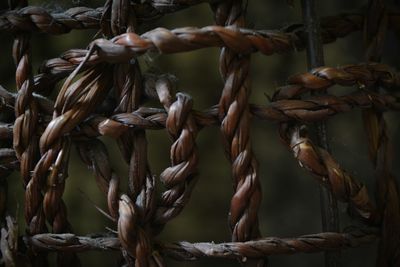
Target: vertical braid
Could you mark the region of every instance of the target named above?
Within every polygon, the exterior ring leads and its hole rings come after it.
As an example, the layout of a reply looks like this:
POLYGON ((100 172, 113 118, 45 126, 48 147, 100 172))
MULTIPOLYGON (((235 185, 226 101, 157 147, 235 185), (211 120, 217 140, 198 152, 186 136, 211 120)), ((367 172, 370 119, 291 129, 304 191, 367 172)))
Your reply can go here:
POLYGON ((17 65, 16 74, 16 82, 18 93, 15 105, 15 114, 16 118, 13 131, 13 146, 16 152, 16 154, 21 163, 20 165, 21 173, 25 186, 30 179, 30 172, 37 161, 38 143, 38 139, 36 135, 36 129, 38 122, 38 109, 36 101, 32 96, 33 90, 33 79, 31 71, 29 36, 29 34, 20 34, 15 38, 13 50, 14 59, 17 65))
MULTIPOLYGON (((147 164, 147 142, 144 130, 137 129, 133 129, 120 136, 117 140, 120 149, 126 162, 129 164, 129 171, 128 194, 132 199, 136 199, 142 188, 145 184, 146 176, 148 173, 147 164)), ((142 91, 142 80, 140 68, 137 60, 126 64, 116 64, 114 67, 114 78, 113 76, 115 94, 118 104, 114 113, 125 113, 132 112, 139 108, 142 91)), ((110 23, 104 23, 102 28, 104 33, 114 36, 128 32, 134 32, 136 27, 136 21, 134 11, 130 9, 130 1, 126 0, 107 0, 105 7, 105 12, 102 19, 105 20, 108 15, 110 18, 110 23)))
POLYGON ((32 77, 30 77, 29 46, 27 42, 27 35, 18 36, 14 44, 14 56, 18 65, 16 75, 18 93, 15 108, 16 118, 13 131, 13 146, 17 156, 20 161, 20 168, 25 187, 25 216, 29 229, 29 233, 33 235, 40 233, 46 230, 43 210, 41 206, 43 199, 40 182, 31 177, 30 172, 34 167, 36 162, 35 157, 38 150, 38 139, 35 132, 38 123, 37 118, 37 105, 32 95, 32 87, 33 89, 32 77))
MULTIPOLYGON (((128 195, 133 199, 135 199, 144 185, 146 180, 146 176, 151 175, 148 170, 147 153, 147 144, 145 131, 140 129, 133 129, 128 131, 117 139, 120 149, 123 154, 125 159, 129 165, 129 172, 128 195)), ((114 67, 114 87, 116 94, 118 105, 116 109, 116 113, 128 113, 133 112, 140 107, 139 106, 142 89, 142 79, 139 65, 137 63, 133 64, 119 64, 114 67)))
MULTIPOLYGON (((400 266, 400 208, 399 189, 395 178, 391 172, 392 156, 390 141, 388 136, 386 123, 383 112, 376 109, 363 110, 363 115, 364 125, 367 133, 370 158, 374 166, 377 180, 376 199, 378 210, 382 212, 381 237, 378 251, 377 266, 388 267, 400 266)), ((382 0, 371 0, 369 3, 364 28, 364 34, 366 47, 366 57, 367 61, 380 61, 388 22, 386 9, 382 0)), ((377 90, 379 88, 371 88, 377 90)))
MULTIPOLYGON (((74 72, 66 81, 60 91, 56 99, 52 121, 48 124, 40 139, 40 149, 42 156, 34 170, 32 179, 38 184, 42 184, 46 183, 44 191, 43 209, 47 220, 52 227, 54 233, 58 233, 71 232, 72 230, 67 218, 66 207, 62 199, 65 185, 65 180, 68 175, 67 168, 69 156, 70 142, 69 137, 65 135, 80 123, 101 103, 110 87, 110 82, 111 78, 108 72, 108 65, 99 65, 89 70, 80 79, 73 83, 72 80, 76 73, 74 72)), ((59 266, 81 266, 76 254, 65 252, 58 253, 57 262, 59 266)))
MULTIPOLYGON (((21 33, 16 36, 13 46, 13 55, 16 66, 16 87, 18 92, 14 109, 16 118, 14 123, 13 134, 13 145, 16 155, 20 162, 20 170, 25 190, 25 218, 28 225, 28 233, 32 235, 41 233, 46 231, 44 212, 42 208, 43 196, 41 192, 41 187, 37 180, 31 178, 31 173, 38 159, 38 139, 36 135, 36 128, 38 124, 38 109, 36 101, 32 96, 34 83, 31 69, 30 46, 30 34, 26 33, 21 33)), ((32 253, 31 258, 33 266, 47 266, 46 254, 33 255, 32 253)), ((26 6, 28 1, 20 1, 19 6, 26 6)))
MULTIPOLYGON (((118 235, 122 245, 127 253, 124 253, 127 264, 131 265, 133 264, 137 267, 160 266, 164 266, 163 260, 157 253, 153 252, 152 245, 152 232, 149 224, 155 209, 154 203, 154 178, 149 170, 147 156, 147 143, 145 130, 140 129, 131 129, 119 137, 117 141, 125 160, 129 164, 128 187, 128 194, 122 194, 118 203, 118 235), (135 261, 130 260, 129 256, 135 257, 135 261)), ((127 64, 118 64, 114 66, 114 88, 118 105, 115 111, 116 113, 127 112, 133 112, 139 108, 142 92, 142 76, 138 62, 134 61, 127 64)), ((103 30, 114 36, 127 32, 135 32, 136 24, 136 18, 133 10, 130 10, 131 5, 129 0, 109 0, 106 4, 105 12, 103 18, 110 16, 110 24, 104 24, 103 30)))
POLYGON ((197 147, 195 141, 198 131, 195 121, 191 113, 193 105, 193 101, 191 97, 184 93, 178 93, 173 97, 171 80, 165 76, 161 76, 156 82, 155 87, 160 101, 166 110, 168 114, 166 122, 166 128, 173 141, 170 151, 171 166, 166 168, 161 174, 160 178, 167 190, 163 192, 153 223, 159 232, 164 224, 175 217, 181 212, 188 201, 196 181, 196 173, 198 160, 197 147))
POLYGON ((148 233, 149 231, 147 222, 150 221, 155 205, 155 190, 153 177, 148 177, 135 203, 131 199, 128 195, 122 194, 118 191, 119 179, 110 166, 110 162, 106 148, 102 142, 96 139, 91 139, 78 142, 78 151, 82 159, 94 173, 99 187, 107 196, 108 209, 111 215, 118 223, 118 235, 122 245, 127 254, 135 258, 133 262, 128 256, 126 264, 139 267, 146 266, 164 266, 162 258, 157 252, 152 250, 152 241, 148 233))
POLYGON ((99 188, 107 197, 107 203, 109 212, 112 218, 116 219, 118 218, 119 184, 119 178, 110 166, 110 162, 106 147, 100 140, 96 139, 89 139, 76 142, 78 152, 82 160, 94 174, 97 184, 99 188))
MULTIPOLYGON (((260 236, 258 225, 258 211, 261 200, 261 188, 258 173, 258 165, 252 150, 250 142, 250 117, 248 103, 248 99, 250 92, 250 79, 249 75, 250 59, 249 55, 242 55, 236 54, 227 48, 223 48, 221 52, 220 61, 220 71, 225 84, 219 104, 219 116, 221 120, 221 127, 226 153, 232 164, 233 180, 234 188, 235 192, 231 202, 229 221, 232 232, 232 241, 246 241, 260 236)), ((233 0, 231 1, 226 1, 214 7, 217 25, 244 27, 244 17, 241 0, 233 0)))

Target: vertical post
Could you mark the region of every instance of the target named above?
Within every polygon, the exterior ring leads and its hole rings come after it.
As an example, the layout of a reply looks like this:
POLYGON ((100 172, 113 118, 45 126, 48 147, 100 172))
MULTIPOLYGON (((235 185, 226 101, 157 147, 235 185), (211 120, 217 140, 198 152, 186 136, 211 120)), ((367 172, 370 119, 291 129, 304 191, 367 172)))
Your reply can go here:
MULTIPOLYGON (((322 44, 321 40, 319 19, 316 13, 315 4, 315 0, 302 0, 302 13, 306 34, 307 32, 307 61, 309 70, 324 65, 324 57, 322 44)), ((330 189, 320 186, 320 199, 321 209, 322 225, 323 231, 335 232, 339 232, 339 220, 337 202, 330 189)), ((320 122, 315 124, 318 145, 330 152, 330 148, 327 139, 326 126, 325 122, 320 122)), ((332 252, 325 252, 325 267, 336 267, 340 266, 340 251, 334 251, 332 252)))
MULTIPOLYGON (((368 140, 369 155, 374 167, 376 180, 376 204, 378 209, 382 216, 381 227, 381 237, 378 248, 378 252, 376 266, 400 266, 400 259, 399 249, 400 243, 400 194, 398 184, 395 177, 392 173, 392 161, 393 157, 391 149, 392 144, 389 135, 389 131, 385 119, 384 114, 381 110, 374 108, 363 110, 363 114, 364 125, 368 140)), ((369 0, 364 23, 364 42, 366 46, 366 62, 380 62, 384 47, 388 26, 388 12, 386 8, 384 0, 369 0)), ((379 86, 372 86, 367 89, 372 91, 379 92, 379 86)))

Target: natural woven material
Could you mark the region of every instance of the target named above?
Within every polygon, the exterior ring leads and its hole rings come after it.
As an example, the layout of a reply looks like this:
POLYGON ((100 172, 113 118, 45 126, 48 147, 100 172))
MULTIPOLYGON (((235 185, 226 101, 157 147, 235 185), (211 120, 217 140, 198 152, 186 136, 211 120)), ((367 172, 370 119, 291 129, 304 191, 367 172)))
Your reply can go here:
MULTIPOLYGON (((42 7, 32 6, 25 0, 9 1, 10 9, 0 12, 0 30, 14 39, 12 54, 16 65, 14 94, 0 86, 0 110, 4 117, 12 117, 12 122, 0 121, 0 140, 13 146, 0 148, 0 176, 1 264, 8 266, 48 266, 48 253, 56 252, 58 266, 80 266, 78 253, 93 250, 111 250, 121 252, 121 266, 154 267, 166 266, 165 258, 193 261, 203 257, 233 259, 245 266, 267 266, 269 255, 338 251, 379 240, 377 266, 400 266, 400 208, 399 189, 391 169, 391 149, 384 113, 400 110, 400 101, 397 91, 400 87, 400 73, 390 66, 379 62, 387 31, 400 31, 400 13, 387 7, 382 0, 370 0, 363 10, 320 18, 318 42, 326 45, 357 31, 363 31, 365 48, 365 62, 336 67, 324 66, 290 76, 286 84, 278 88, 265 105, 249 104, 251 92, 250 63, 252 54, 258 52, 264 55, 291 53, 309 48, 306 27, 301 23, 291 25, 279 30, 255 30, 247 27, 245 3, 240 0, 154 0, 149 1, 107 0, 101 8, 77 7, 55 13, 42 7), (262 193, 258 163, 252 149, 251 120, 261 123, 275 122, 281 139, 302 168, 332 195, 333 199, 348 204, 348 215, 359 222, 359 226, 345 229, 341 232, 325 232, 290 238, 268 237, 260 232, 258 219, 262 193), (196 139, 202 128, 219 126, 227 160, 231 166, 233 192, 227 217, 232 237, 223 244, 207 243, 171 242, 157 238, 165 225, 180 214, 190 200, 192 191, 196 187, 199 158, 196 139), (219 102, 203 111, 193 109, 194 98, 184 92, 177 92, 175 77, 154 71, 142 72, 137 58, 148 52, 163 54, 181 53, 211 47, 221 48, 219 67, 223 85, 219 102), (330 153, 329 146, 313 139, 305 123, 322 122, 339 113, 349 112, 361 108, 371 161, 376 179, 376 189, 369 189, 348 171, 344 169, 330 153), (107 206, 103 211, 115 224, 116 232, 78 236, 73 233, 63 195, 66 181, 71 146, 76 146, 81 160, 92 172, 96 183, 106 200, 107 206), (44 60, 37 74, 32 71, 30 37, 34 34, 67 34, 72 30, 97 29, 102 36, 88 44, 86 49, 71 49, 56 58, 44 60), (158 28, 142 33, 137 33, 138 26, 149 24, 162 16, 202 3, 208 3, 216 24, 200 28, 188 27, 172 29, 158 28), (146 131, 165 129, 172 142, 170 149, 170 165, 157 176, 150 171, 147 155, 146 131), (18 225, 7 209, 7 178, 14 170, 19 172, 25 193, 24 206, 25 225, 18 225), (127 189, 122 191, 121 180, 111 166, 107 149, 98 136, 107 136, 115 139, 124 160, 129 165, 127 189), (352 87, 348 93, 338 96, 330 93, 332 86, 352 87), (163 184, 164 192, 156 191, 157 182, 163 184), (66 78, 53 98, 57 85, 66 78), (146 102, 159 104, 150 108, 146 102)), ((326 267, 339 266, 327 260, 326 267)))

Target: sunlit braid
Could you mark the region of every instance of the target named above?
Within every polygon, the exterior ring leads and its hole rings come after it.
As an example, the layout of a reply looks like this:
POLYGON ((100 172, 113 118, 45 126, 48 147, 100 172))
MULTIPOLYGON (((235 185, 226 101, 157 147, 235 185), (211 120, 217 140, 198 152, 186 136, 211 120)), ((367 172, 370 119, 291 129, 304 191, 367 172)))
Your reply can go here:
POLYGON ((305 126, 285 124, 281 124, 280 129, 280 137, 288 146, 298 161, 300 166, 306 170, 314 176, 318 182, 324 186, 330 186, 335 197, 339 200, 349 204, 349 210, 350 214, 372 225, 376 225, 379 221, 379 215, 371 201, 365 186, 351 176, 344 170, 340 166, 325 149, 317 146, 310 139, 305 126))
MULTIPOLYGON (((149 51, 156 51, 163 54, 169 54, 190 51, 210 47, 219 47, 224 46, 238 53, 245 54, 258 52, 268 55, 305 49, 304 28, 297 25, 281 30, 255 30, 230 26, 209 26, 201 28, 187 27, 170 30, 163 28, 157 28, 139 35, 132 33, 127 33, 119 35, 110 40, 106 39, 98 39, 91 43, 97 47, 97 55, 91 57, 86 64, 88 66, 98 63, 100 61, 115 62, 127 62, 131 59, 136 57, 149 51)), ((43 64, 39 75, 35 77, 35 84, 40 80, 41 87, 46 87, 63 78, 75 69, 75 65, 79 64, 84 58, 88 51, 83 49, 72 49, 63 54, 61 58, 56 58, 48 60, 43 64)), ((321 40, 325 43, 332 42, 332 36, 340 35, 342 28, 340 28, 329 32, 327 39, 321 40)))
MULTIPOLYGON (((400 266, 400 209, 399 188, 396 179, 392 173, 392 158, 391 143, 388 136, 388 132, 383 112, 381 110, 373 108, 363 111, 363 118, 368 140, 369 154, 375 170, 376 181, 376 197, 377 207, 380 212, 382 217, 381 228, 381 237, 378 251, 377 266, 389 267, 396 266, 400 266)), ((388 17, 387 10, 382 0, 370 0, 368 5, 364 27, 364 36, 366 47, 366 61, 380 61, 383 49, 388 21, 388 17)), ((379 84, 369 88, 379 91, 379 84)))
MULTIPOLYGON (((40 139, 40 150, 42 156, 34 170, 32 180, 37 184, 42 184, 45 189, 44 191, 43 208, 46 218, 52 227, 54 233, 70 232, 71 228, 67 218, 66 207, 62 199, 67 173, 67 168, 70 144, 68 133, 72 130, 88 116, 103 100, 107 92, 110 88, 110 82, 111 78, 106 65, 99 65, 91 69, 77 81, 71 84, 73 76, 69 77, 61 89, 57 97, 54 108, 53 119, 47 126, 40 139)), ((79 264, 76 254, 58 253, 58 264, 68 266, 79 264)))
POLYGON ((198 132, 198 128, 192 114, 193 101, 191 97, 184 93, 178 93, 173 98, 173 82, 170 77, 164 75, 156 78, 155 87, 159 100, 167 111, 166 128, 173 141, 170 151, 171 166, 167 168, 160 174, 160 178, 167 190, 163 192, 153 220, 157 232, 160 231, 165 223, 174 218, 181 212, 186 204, 189 200, 192 190, 196 182, 195 176, 197 167, 198 159, 197 149, 195 141, 198 132))
MULTIPOLYGON (((183 52, 209 47, 218 47, 225 46, 239 53, 246 54, 258 51, 266 55, 270 55, 276 53, 282 53, 301 50, 305 48, 304 27, 300 24, 295 24, 287 27, 281 30, 274 30, 270 31, 262 30, 254 30, 229 26, 225 27, 217 26, 209 26, 201 28, 188 27, 169 30, 162 28, 157 28, 147 32, 139 36, 133 33, 128 33, 117 36, 111 40, 103 39, 99 39, 94 42, 100 55, 93 57, 89 60, 87 65, 98 63, 98 61, 121 62, 127 62, 131 59, 148 51, 156 51, 163 54, 183 52)), ((44 90, 63 78, 75 69, 75 65, 80 63, 86 55, 87 51, 74 49, 66 52, 61 58, 56 58, 48 60, 44 63, 41 69, 40 74, 35 77, 35 85, 40 85, 39 91, 44 90)), ((333 42, 336 38, 345 36, 354 31, 358 31, 362 26, 362 16, 356 16, 349 15, 349 17, 339 17, 339 24, 335 24, 336 19, 328 18, 322 22, 322 26, 327 28, 322 29, 322 41, 325 43, 333 42)))
POLYGON ((333 85, 352 86, 356 85, 362 88, 367 88, 373 86, 383 86, 388 92, 400 88, 400 77, 399 73, 389 66, 381 63, 367 62, 368 63, 347 65, 340 67, 331 67, 327 66, 315 68, 309 72, 301 73, 290 76, 288 80, 289 85, 278 89, 274 94, 273 99, 285 99, 297 97, 310 91, 321 91, 333 86, 333 85))
MULTIPOLYGON (((220 71, 225 84, 219 104, 219 114, 221 122, 221 127, 226 153, 232 164, 232 171, 234 188, 235 192, 231 202, 229 221, 232 232, 232 241, 245 241, 260 237, 260 232, 258 228, 258 211, 261 200, 261 188, 258 173, 258 164, 252 151, 250 140, 250 117, 248 99, 250 92, 250 78, 249 74, 250 62, 250 56, 240 54, 228 48, 224 47, 221 52, 220 61, 220 71)), ((241 0, 232 0, 223 2, 214 6, 215 18, 218 25, 240 27, 245 27, 244 17, 241 0)))

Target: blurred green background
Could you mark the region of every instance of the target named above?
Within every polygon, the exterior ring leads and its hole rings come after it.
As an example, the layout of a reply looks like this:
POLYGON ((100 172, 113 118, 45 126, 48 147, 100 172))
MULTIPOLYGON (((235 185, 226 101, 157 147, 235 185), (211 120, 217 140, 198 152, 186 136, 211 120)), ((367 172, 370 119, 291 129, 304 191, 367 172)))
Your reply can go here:
MULTIPOLYGON (((291 237, 321 231, 319 196, 318 186, 306 172, 300 168, 287 148, 279 141, 276 124, 254 119, 252 126, 253 147, 259 162, 263 194, 263 199, 260 211, 260 226, 263 236, 291 237)), ((159 239, 165 241, 185 240, 194 242, 207 241, 222 242, 230 239, 227 217, 232 189, 230 166, 223 153, 219 128, 212 127, 201 130, 197 141, 200 155, 199 180, 189 203, 180 216, 168 223, 159 239)), ((214 48, 173 55, 161 55, 147 54, 140 59, 143 71, 152 66, 178 77, 178 90, 186 92, 193 96, 196 109, 202 110, 217 103, 223 86, 218 69, 219 48, 214 48)), ((105 227, 116 228, 115 224, 96 211, 91 201, 106 209, 105 198, 97 188, 92 174, 80 160, 73 148, 64 198, 68 209, 69 218, 76 234, 81 235, 105 231, 105 227)), ((344 168, 366 184, 372 195, 374 184, 373 169, 368 159, 366 137, 363 129, 360 110, 342 114, 328 120, 328 137, 334 156, 344 168)), ((249 102, 265 105, 268 101, 265 95, 271 95, 277 86, 284 85, 288 75, 307 70, 304 51, 282 55, 265 56, 258 54, 252 55, 252 94, 249 102)), ((278 29, 284 26, 301 21, 300 1, 295 1, 294 7, 289 7, 284 0, 249 1, 247 19, 250 26, 259 29, 278 29)), ((32 51, 35 72, 43 60, 56 57, 70 48, 85 48, 95 35, 96 30, 85 30, 57 36, 36 33, 32 35, 32 51)), ((190 26, 200 27, 213 24, 213 16, 208 4, 202 4, 164 17, 139 29, 142 32, 158 27, 172 28, 190 26)), ((364 61, 362 33, 359 32, 324 47, 326 65, 335 66, 364 61)), ((148 157, 154 174, 158 174, 169 165, 169 149, 171 142, 164 130, 147 132, 149 147, 148 157)), ((0 68, 0 84, 10 90, 15 91, 14 73, 15 69, 11 56, 12 44, 12 35, 1 33, 0 49, 2 53, 0 68)), ((343 266, 375 266, 375 243, 364 247, 342 251, 343 266)), ((323 266, 323 253, 286 256, 270 256, 271 266, 323 266)), ((22 233, 25 227, 23 217, 23 187, 18 174, 14 173, 9 179, 9 191, 10 212, 18 215, 22 233)), ((338 0, 334 1, 318 1, 319 16, 333 15, 344 11, 359 10, 367 1, 352 1, 338 0)), ((54 0, 50 1, 30 1, 31 5, 39 5, 58 12, 74 6, 99 7, 104 1, 54 0)), ((386 115, 395 153, 393 172, 400 177, 399 153, 400 147, 400 123, 394 112, 386 115)), ((107 252, 80 253, 83 266, 115 266, 117 253, 107 252)), ((107 144, 112 164, 121 178, 126 182, 127 168, 114 141, 109 138, 100 138, 107 144)), ((398 69, 399 62, 397 36, 389 32, 383 61, 398 69)), ((168 261, 170 266, 240 266, 236 261, 203 259, 197 262, 180 262, 168 261)), ((355 223, 345 215, 346 207, 340 204, 341 227, 355 223)), ((343 93, 354 88, 335 88, 332 92, 343 93)), ((3 0, 0 9, 5 9, 7 1, 3 0)))

